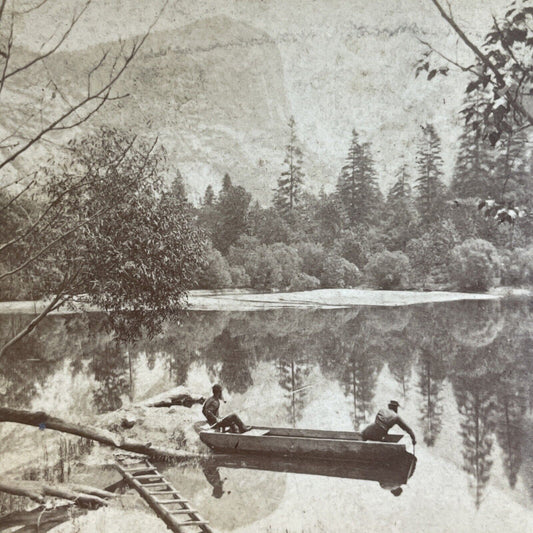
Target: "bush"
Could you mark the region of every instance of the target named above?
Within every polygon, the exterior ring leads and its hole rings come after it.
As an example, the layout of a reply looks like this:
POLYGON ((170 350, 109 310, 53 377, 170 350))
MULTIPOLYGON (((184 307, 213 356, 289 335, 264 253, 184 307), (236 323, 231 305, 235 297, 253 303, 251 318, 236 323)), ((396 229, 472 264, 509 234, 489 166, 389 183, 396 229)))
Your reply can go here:
POLYGON ((359 270, 356 265, 337 255, 328 255, 325 260, 323 269, 320 278, 321 285, 325 288, 337 288, 352 287, 357 284, 359 277, 359 270))
POLYGON ((298 252, 302 262, 301 268, 304 273, 310 276, 318 279, 321 277, 324 267, 324 262, 327 255, 322 245, 305 241, 298 246, 298 252))
POLYGON ((238 288, 243 288, 250 287, 251 285, 250 277, 246 272, 244 267, 240 265, 236 265, 234 266, 230 266, 230 271, 232 283, 232 286, 238 288))
POLYGON ((365 269, 371 280, 381 289, 388 290, 403 287, 407 282, 410 269, 409 258, 403 253, 399 251, 392 252, 384 251, 371 257, 365 269))
POLYGON ((227 257, 228 262, 232 266, 244 266, 250 254, 260 246, 259 240, 257 238, 249 236, 241 236, 236 243, 236 244, 230 247, 227 257))
POLYGON ((299 255, 297 249, 282 243, 275 243, 267 247, 268 252, 275 258, 279 265, 281 272, 281 285, 283 288, 289 286, 294 276, 302 271, 302 260, 299 255))
POLYGON ((289 291, 301 291, 314 290, 320 288, 320 280, 313 276, 303 273, 297 273, 293 278, 289 287, 289 291))
POLYGON ((500 252, 501 262, 501 284, 508 285, 518 286, 528 284, 533 284, 533 246, 526 249, 520 248, 511 251, 507 250, 500 252))
POLYGON ((456 283, 461 290, 476 291, 485 291, 495 284, 495 278, 499 275, 500 267, 500 261, 496 248, 490 243, 482 239, 468 239, 461 244, 454 247, 451 253, 449 268, 449 272, 450 280, 456 283))
POLYGON ((217 249, 209 248, 206 253, 206 257, 204 265, 200 270, 197 277, 199 289, 217 289, 231 287, 232 285, 232 278, 229 265, 227 261, 217 249))
POLYGON ((278 288, 282 287, 282 270, 277 260, 271 253, 270 247, 263 245, 249 253, 244 266, 246 273, 250 279, 250 284, 252 288, 261 290, 265 289, 278 288))

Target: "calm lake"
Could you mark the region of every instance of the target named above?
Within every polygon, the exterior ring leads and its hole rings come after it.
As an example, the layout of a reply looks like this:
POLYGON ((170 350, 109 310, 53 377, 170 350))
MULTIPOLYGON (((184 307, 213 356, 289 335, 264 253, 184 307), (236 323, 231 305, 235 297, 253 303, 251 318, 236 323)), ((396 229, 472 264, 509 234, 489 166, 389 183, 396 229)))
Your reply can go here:
MULTIPOLYGON (((383 531, 412 532, 533 531, 533 301, 528 299, 483 300, 391 307, 364 307, 324 310, 292 309, 246 312, 191 312, 175 323, 169 323, 159 337, 129 346, 116 345, 107 332, 104 318, 96 314, 85 317, 77 315, 53 316, 0 363, 0 404, 12 407, 42 409, 70 419, 111 411, 183 384, 192 394, 208 396, 212 382, 223 384, 228 401, 222 410, 239 412, 248 424, 346 430, 360 430, 391 398, 401 402, 400 413, 417 434, 417 467, 398 498, 371 472, 310 472, 278 471, 267 463, 250 468, 216 467, 167 467, 166 474, 218 531, 245 532, 383 531)), ((36 458, 47 465, 61 461, 59 444, 22 441, 12 424, 0 428, 0 453, 14 464, 3 462, 1 472, 17 466, 10 457, 19 448, 20 473, 36 458)), ((0 335, 6 337, 28 318, 21 315, 0 315, 0 335)), ((85 451, 82 445, 68 453, 77 460, 85 451)), ((8 511, 10 503, 3 499, 1 508, 8 511)))

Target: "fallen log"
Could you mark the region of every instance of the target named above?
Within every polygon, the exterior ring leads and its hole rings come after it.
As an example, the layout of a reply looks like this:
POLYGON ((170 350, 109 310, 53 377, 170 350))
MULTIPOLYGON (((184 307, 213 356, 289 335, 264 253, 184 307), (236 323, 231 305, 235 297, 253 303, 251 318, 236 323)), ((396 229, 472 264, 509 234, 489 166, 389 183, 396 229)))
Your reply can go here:
MULTIPOLYGON (((33 533, 37 530, 40 533, 44 533, 63 523, 81 515, 86 514, 87 509, 77 507, 71 503, 50 508, 41 505, 36 508, 26 511, 15 511, 0 517, 0 532, 17 527, 22 528, 17 530, 17 533, 22 533, 26 531, 33 533)), ((106 495, 110 493, 114 493, 116 489, 126 483, 121 479, 102 490, 77 484, 71 486, 79 489, 83 487, 88 494, 95 492, 96 495, 106 495)))
POLYGON ((205 403, 205 397, 197 397, 195 398, 190 395, 185 393, 180 394, 172 395, 159 401, 147 404, 148 407, 163 407, 180 406, 184 406, 189 408, 196 404, 201 404, 205 403))
POLYGON ((0 492, 5 492, 14 495, 27 497, 39 503, 44 504, 46 496, 55 497, 71 501, 77 505, 84 508, 92 508, 107 505, 105 498, 110 498, 116 496, 112 493, 107 491, 84 486, 66 484, 48 485, 40 481, 12 480, 4 478, 0 480, 0 492))
POLYGON ((179 450, 168 449, 152 446, 151 443, 144 443, 128 439, 101 428, 97 428, 86 425, 72 423, 50 415, 42 411, 31 411, 0 407, 0 422, 8 422, 29 425, 37 427, 41 430, 51 429, 62 432, 93 440, 102 444, 122 449, 131 452, 145 455, 156 458, 169 458, 178 460, 185 459, 194 459, 200 455, 179 450))
POLYGON ((29 532, 37 529, 41 533, 48 531, 60 524, 86 513, 86 509, 75 508, 71 504, 67 504, 48 509, 43 506, 38 507, 29 511, 18 511, 12 512, 0 518, 0 532, 11 529, 15 527, 24 528, 16 531, 25 531, 27 527, 29 532))

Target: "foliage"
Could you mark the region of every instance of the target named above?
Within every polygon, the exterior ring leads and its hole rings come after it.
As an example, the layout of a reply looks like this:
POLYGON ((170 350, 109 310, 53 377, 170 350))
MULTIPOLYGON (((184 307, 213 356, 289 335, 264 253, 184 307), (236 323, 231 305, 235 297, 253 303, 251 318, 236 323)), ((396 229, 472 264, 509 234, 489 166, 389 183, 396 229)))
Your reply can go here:
POLYGON ((481 239, 468 239, 463 243, 457 246, 451 251, 449 270, 450 268, 450 279, 457 284, 460 289, 474 291, 478 290, 485 291, 493 285, 496 277, 499 275, 500 263, 499 257, 496 248, 490 243, 481 239))
POLYGON ((529 284, 533 284, 533 247, 524 248, 517 248, 513 250, 506 250, 500 251, 501 265, 501 273, 502 277, 501 281, 503 285, 519 286, 529 284))
POLYGON ((283 286, 283 280, 282 269, 278 261, 272 254, 268 246, 261 245, 255 249, 249 252, 244 264, 245 270, 250 279, 251 288, 263 290, 265 289, 280 288, 283 286))
POLYGON ((239 288, 243 288, 250 287, 250 279, 243 266, 241 265, 234 265, 229 267, 231 278, 231 282, 233 287, 239 288))
POLYGON ((299 255, 302 261, 302 272, 315 278, 320 278, 324 269, 324 263, 327 256, 327 253, 322 244, 307 242, 299 244, 298 249, 299 255))
POLYGON ((65 293, 66 297, 77 295, 85 301, 112 314, 116 318, 115 325, 125 335, 136 333, 127 329, 130 324, 134 329, 143 325, 155 332, 163 319, 185 305, 187 290, 193 286, 194 278, 203 250, 203 242, 200 234, 193 226, 189 210, 184 208, 184 201, 164 185, 163 177, 166 171, 163 151, 150 144, 114 130, 104 129, 96 134, 70 143, 71 157, 47 170, 46 192, 53 198, 65 193, 61 218, 63 226, 72 227, 79 218, 89 221, 69 240, 62 240, 39 266, 49 272, 44 281, 49 294, 65 293), (81 176, 88 185, 81 189, 72 188, 81 176), (135 312, 136 320, 122 316, 128 312, 135 312))
POLYGON ((272 244, 278 242, 289 243, 290 228, 289 225, 285 219, 279 216, 279 212, 273 208, 262 209, 257 203, 250 211, 249 218, 249 225, 250 233, 256 237, 262 244, 272 244))
POLYGON ((324 265, 320 278, 321 286, 324 288, 333 288, 337 287, 342 288, 349 287, 353 287, 359 282, 359 270, 356 265, 337 255, 331 254, 325 258, 324 265))
POLYGON ((288 287, 296 274, 300 273, 302 266, 302 261, 298 254, 298 250, 295 248, 282 243, 275 243, 267 248, 268 251, 277 262, 280 268, 281 276, 281 287, 288 287))
POLYGON ((305 291, 314 290, 320 288, 320 280, 313 276, 300 272, 293 277, 290 284, 289 289, 291 291, 305 291))
POLYGON ((405 286, 407 282, 410 269, 409 258, 403 253, 398 251, 394 252, 385 251, 371 257, 366 266, 365 271, 379 288, 388 290, 405 286))
POLYGON ((196 287, 200 289, 215 289, 231 287, 233 285, 231 271, 227 260, 219 251, 209 246, 206 251, 204 261, 196 275, 196 287))
POLYGON ((478 92, 482 96, 478 99, 468 102, 463 111, 466 123, 479 130, 484 137, 494 146, 504 134, 513 130, 515 126, 522 127, 533 125, 530 102, 531 91, 533 87, 532 54, 533 41, 530 34, 530 29, 533 18, 533 6, 531 0, 513 1, 502 17, 493 16, 493 25, 486 34, 483 43, 479 45, 469 38, 456 19, 436 0, 432 0, 440 13, 467 47, 474 52, 474 64, 460 64, 449 58, 451 54, 435 50, 429 43, 425 43, 428 48, 421 59, 417 68, 417 75, 426 70, 428 79, 434 78, 436 74, 448 74, 448 68, 434 64, 434 60, 439 61, 444 58, 447 62, 469 73, 469 82, 464 91, 468 93, 478 92))

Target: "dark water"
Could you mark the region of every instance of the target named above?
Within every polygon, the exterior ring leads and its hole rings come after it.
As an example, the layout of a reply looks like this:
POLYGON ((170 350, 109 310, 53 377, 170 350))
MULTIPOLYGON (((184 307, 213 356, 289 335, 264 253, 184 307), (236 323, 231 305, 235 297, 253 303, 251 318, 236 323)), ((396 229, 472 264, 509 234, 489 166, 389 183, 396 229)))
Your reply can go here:
MULTIPOLYGON (((525 300, 459 302, 385 308, 364 307, 347 310, 303 310, 291 309, 240 313, 194 312, 180 322, 168 324, 162 336, 130 347, 115 344, 105 330, 105 321, 100 315, 54 317, 0 362, 0 402, 4 405, 28 408, 42 407, 63 416, 106 412, 182 384, 195 393, 207 395, 210 383, 221 381, 228 393, 227 410, 237 410, 252 424, 357 430, 372 420, 375 411, 393 397, 403 405, 400 411, 418 437, 416 471, 398 499, 391 495, 385 482, 371 472, 343 476, 327 475, 316 470, 306 474, 292 468, 236 468, 234 464, 203 467, 171 467, 167 473, 221 531, 382 531, 527 531, 533 528, 533 302, 525 300)), ((0 315, 0 335, 7 336, 27 317, 0 315)), ((0 450, 8 450, 12 433, 3 433, 0 450)))

